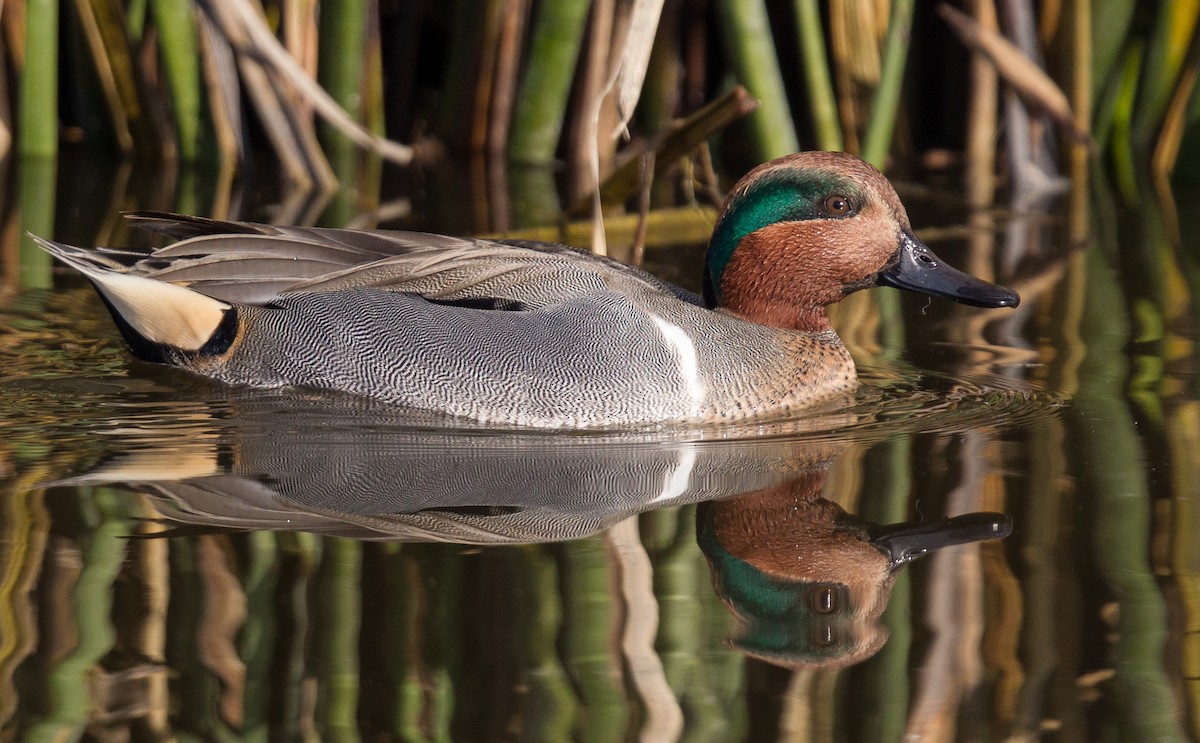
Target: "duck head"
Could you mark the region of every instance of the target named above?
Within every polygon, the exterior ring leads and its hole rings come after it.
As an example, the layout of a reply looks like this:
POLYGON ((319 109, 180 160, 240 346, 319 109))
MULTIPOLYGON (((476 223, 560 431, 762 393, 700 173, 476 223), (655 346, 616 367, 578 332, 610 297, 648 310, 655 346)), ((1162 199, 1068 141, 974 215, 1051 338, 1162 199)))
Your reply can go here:
POLYGON ((735 185, 726 200, 709 245, 704 274, 704 292, 707 303, 764 325, 817 332, 830 329, 825 308, 853 291, 883 284, 982 307, 1016 307, 1020 297, 1012 290, 975 278, 947 265, 913 235, 909 218, 893 187, 876 168, 847 153, 815 151, 792 154, 757 167, 735 185))

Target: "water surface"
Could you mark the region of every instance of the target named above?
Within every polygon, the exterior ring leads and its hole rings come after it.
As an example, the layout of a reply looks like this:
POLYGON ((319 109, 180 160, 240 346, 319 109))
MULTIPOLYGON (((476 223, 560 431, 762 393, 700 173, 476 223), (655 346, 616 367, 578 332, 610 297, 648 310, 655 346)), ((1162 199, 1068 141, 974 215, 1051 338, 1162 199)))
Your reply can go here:
MULTIPOLYGON (((291 390, 237 390, 128 358, 98 299, 76 276, 33 270, 15 236, 6 233, 0 316, 0 726, 6 739, 203 736, 479 740, 823 740, 968 739, 1188 739, 1198 730, 1196 647, 1200 406, 1197 399, 1195 214, 1157 203, 1088 209, 1082 236, 1050 213, 997 217, 988 229, 960 229, 966 211, 935 212, 916 198, 913 219, 942 257, 1022 291, 1019 311, 983 311, 872 290, 845 301, 834 317, 867 383, 849 406, 762 425, 568 434, 467 427, 342 397, 291 390), (878 546, 930 532, 940 550, 911 562, 878 546)), ((39 232, 79 243, 122 238, 111 208, 186 208, 128 195, 102 204, 62 201, 39 232)), ((696 249, 650 249, 646 263, 674 280, 696 274, 696 249)))

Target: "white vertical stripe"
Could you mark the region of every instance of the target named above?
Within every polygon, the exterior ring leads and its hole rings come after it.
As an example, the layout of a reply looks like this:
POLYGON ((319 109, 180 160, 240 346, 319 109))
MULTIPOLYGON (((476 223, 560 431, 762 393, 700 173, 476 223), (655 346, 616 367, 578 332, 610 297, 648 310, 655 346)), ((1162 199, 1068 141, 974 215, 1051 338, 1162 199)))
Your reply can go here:
POLYGON ((656 315, 651 315, 662 336, 672 348, 676 357, 678 371, 684 383, 692 408, 690 412, 694 415, 699 413, 705 399, 706 389, 699 376, 697 351, 694 342, 680 327, 667 321, 656 315))

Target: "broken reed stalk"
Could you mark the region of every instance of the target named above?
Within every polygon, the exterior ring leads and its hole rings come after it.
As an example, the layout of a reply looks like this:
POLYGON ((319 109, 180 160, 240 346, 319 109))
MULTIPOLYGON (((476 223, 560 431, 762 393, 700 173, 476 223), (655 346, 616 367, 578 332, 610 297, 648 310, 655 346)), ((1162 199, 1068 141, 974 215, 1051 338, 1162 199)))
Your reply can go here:
MULTIPOLYGON (((655 141, 628 153, 620 164, 600 188, 601 202, 605 208, 620 205, 635 194, 641 185, 641 156, 648 151, 654 152, 653 180, 662 175, 682 158, 695 151, 713 136, 754 111, 760 105, 741 85, 735 88, 690 116, 676 126, 671 128, 655 141)), ((582 216, 591 208, 591 201, 588 197, 577 203, 570 213, 582 216)))
POLYGON ((938 12, 967 46, 985 55, 992 63, 1005 82, 1027 102, 1036 106, 1049 116, 1073 138, 1091 148, 1095 146, 1089 131, 1078 129, 1072 108, 1065 93, 1047 73, 1016 46, 998 33, 983 28, 971 18, 943 2, 938 7, 938 12))
MULTIPOLYGON (((649 211, 646 216, 644 245, 651 248, 681 245, 693 245, 706 243, 711 235, 718 214, 714 208, 689 206, 649 211)), ((589 219, 562 224, 514 230, 490 237, 497 238, 554 242, 586 249, 591 245, 593 222, 589 219)), ((609 242, 618 245, 633 245, 641 219, 640 214, 620 214, 603 218, 603 227, 609 242)))
MULTIPOLYGON (((206 2, 216 29, 234 51, 240 73, 240 84, 252 102, 284 170, 288 182, 302 188, 330 188, 337 180, 316 142, 309 118, 300 119, 291 101, 287 81, 273 77, 272 69, 263 65, 265 58, 250 51, 258 45, 253 39, 251 28, 262 19, 247 24, 235 7, 236 3, 206 2)), ((272 43, 299 69, 298 64, 271 34, 272 43)), ((302 75, 315 85, 302 71, 302 75)))
MULTIPOLYGON (((219 166, 219 180, 223 183, 231 182, 238 162, 244 160, 247 147, 241 120, 241 105, 240 88, 237 77, 237 67, 233 52, 226 39, 217 32, 211 19, 204 12, 197 12, 196 17, 199 47, 207 102, 216 143, 219 166)), ((214 215, 219 217, 222 213, 214 208, 214 215)))
POLYGON ((616 98, 618 120, 615 129, 607 133, 612 138, 625 134, 641 95, 663 6, 665 0, 634 0, 625 28, 621 54, 612 84, 613 92, 616 98))
POLYGON ((123 19, 118 16, 115 20, 110 14, 113 6, 91 0, 77 0, 74 4, 81 29, 86 39, 100 88, 109 112, 109 119, 119 152, 127 155, 134 150, 134 137, 131 130, 131 121, 140 115, 132 58, 125 34, 123 19))
POLYGON ((234 35, 229 38, 234 49, 244 56, 254 56, 277 83, 284 82, 294 86, 298 94, 311 104, 319 115, 360 146, 400 165, 407 165, 412 159, 413 153, 410 147, 376 136, 346 113, 307 73, 287 51, 271 31, 260 13, 246 0, 208 0, 207 4, 223 32, 234 35))

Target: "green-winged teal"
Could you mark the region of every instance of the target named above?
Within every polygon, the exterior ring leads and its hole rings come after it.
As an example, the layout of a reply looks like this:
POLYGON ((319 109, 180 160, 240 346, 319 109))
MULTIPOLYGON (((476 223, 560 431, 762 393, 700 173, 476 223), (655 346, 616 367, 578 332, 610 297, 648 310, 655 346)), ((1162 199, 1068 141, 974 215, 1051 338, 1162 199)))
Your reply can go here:
POLYGON ((985 307, 1016 306, 1017 294, 947 267, 913 235, 907 215, 890 183, 874 168, 849 154, 806 151, 755 168, 733 188, 717 221, 707 254, 703 298, 623 263, 553 244, 473 239, 410 232, 281 227, 154 213, 130 214, 141 226, 180 240, 154 252, 78 248, 38 239, 44 248, 92 280, 137 357, 187 369, 228 383, 269 387, 293 385, 336 390, 486 422, 528 426, 593 428, 682 422, 705 423, 777 417, 848 392, 858 384, 853 361, 827 320, 826 306, 859 289, 885 284, 985 307))

